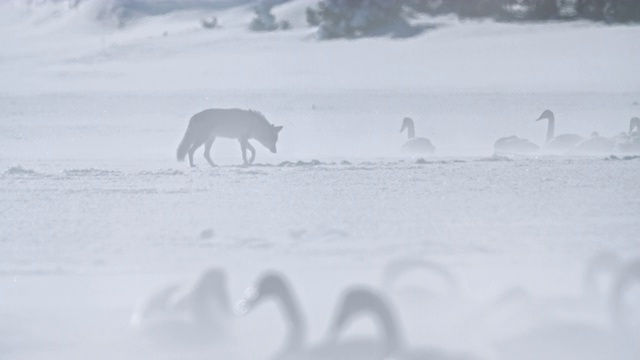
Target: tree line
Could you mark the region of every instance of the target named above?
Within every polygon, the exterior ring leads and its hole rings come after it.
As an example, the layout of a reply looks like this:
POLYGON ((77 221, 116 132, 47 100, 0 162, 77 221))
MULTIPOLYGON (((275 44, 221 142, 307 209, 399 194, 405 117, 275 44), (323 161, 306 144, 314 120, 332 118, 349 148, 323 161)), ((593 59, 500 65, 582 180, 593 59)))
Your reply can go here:
MULTIPOLYGON (((615 23, 636 22, 640 21, 640 0, 405 0, 405 4, 417 11, 435 15, 446 14, 456 14, 462 18, 492 18, 503 21, 520 21, 524 20, 535 21, 570 19, 579 18, 615 23)), ((351 0, 355 2, 361 2, 361 0, 351 0)))
POLYGON ((435 16, 455 14, 461 19, 478 18, 489 18, 504 22, 541 21, 558 21, 572 19, 586 19, 611 23, 623 23, 640 22, 640 0, 321 0, 315 6, 307 8, 307 22, 312 26, 318 26, 318 34, 321 39, 366 36, 367 34, 378 33, 383 29, 409 28, 410 13, 423 13, 435 16))

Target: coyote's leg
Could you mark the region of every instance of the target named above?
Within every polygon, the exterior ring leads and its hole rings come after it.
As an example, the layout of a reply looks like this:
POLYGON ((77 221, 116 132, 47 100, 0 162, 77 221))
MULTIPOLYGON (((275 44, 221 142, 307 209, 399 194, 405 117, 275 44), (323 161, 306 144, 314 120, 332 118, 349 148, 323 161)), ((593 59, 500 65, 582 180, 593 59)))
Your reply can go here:
POLYGON ((239 140, 241 147, 242 156, 244 164, 244 165, 248 165, 249 164, 247 160, 246 151, 248 143, 249 142, 245 139, 239 139, 239 140))
POLYGON ((249 161, 250 164, 253 164, 255 159, 256 153, 254 147, 250 144, 248 140, 246 142, 246 147, 251 153, 251 157, 249 161))
POLYGON ((211 136, 205 143, 205 145, 204 156, 208 163, 213 167, 215 167, 216 166, 212 160, 210 156, 210 151, 212 146, 215 139, 215 137, 211 136))
POLYGON ((188 152, 189 162, 191 167, 195 167, 193 159, 193 156, 196 150, 205 143, 206 139, 207 138, 203 139, 199 139, 195 142, 193 144, 190 148, 188 152))

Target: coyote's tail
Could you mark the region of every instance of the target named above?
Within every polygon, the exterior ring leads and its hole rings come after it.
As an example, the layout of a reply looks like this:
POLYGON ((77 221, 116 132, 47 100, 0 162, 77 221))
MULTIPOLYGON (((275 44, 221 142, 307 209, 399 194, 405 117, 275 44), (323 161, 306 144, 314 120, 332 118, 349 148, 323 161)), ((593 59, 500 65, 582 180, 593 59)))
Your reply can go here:
POLYGON ((189 149, 193 142, 193 137, 191 133, 193 131, 190 123, 186 131, 184 136, 179 145, 177 149, 177 160, 180 161, 184 161, 189 149))

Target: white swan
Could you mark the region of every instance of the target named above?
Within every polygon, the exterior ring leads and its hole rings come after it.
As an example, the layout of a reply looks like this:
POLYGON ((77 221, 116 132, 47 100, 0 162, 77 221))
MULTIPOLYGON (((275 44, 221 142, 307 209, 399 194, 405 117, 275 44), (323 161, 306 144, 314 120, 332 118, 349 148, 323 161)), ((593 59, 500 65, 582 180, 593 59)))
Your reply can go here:
POLYGON ((600 136, 598 132, 593 132, 590 137, 583 140, 577 143, 569 152, 573 154, 588 155, 595 155, 610 154, 613 152, 615 145, 615 141, 611 139, 600 136))
POLYGON ((516 359, 525 360, 529 359, 564 360, 581 359, 604 360, 614 359, 619 360, 640 358, 640 347, 637 334, 632 331, 631 325, 626 322, 630 317, 624 304, 624 297, 627 291, 634 283, 640 281, 640 261, 636 260, 625 265, 618 274, 610 295, 610 314, 607 324, 597 324, 581 322, 558 321, 537 327, 514 337, 499 346, 498 359, 516 359))
POLYGON ((494 152, 501 154, 530 154, 538 152, 540 149, 540 147, 529 140, 512 135, 513 136, 503 137, 498 139, 494 144, 494 152))
POLYGON ((178 285, 169 286, 154 294, 136 308, 131 318, 131 324, 145 334, 162 343, 186 345, 209 344, 226 340, 231 332, 231 322, 232 314, 229 303, 225 273, 221 269, 211 268, 202 273, 192 288, 185 288, 178 285))
POLYGON ((435 148, 430 141, 431 140, 421 137, 415 137, 415 128, 413 120, 407 117, 403 119, 402 126, 400 132, 402 133, 406 128, 408 131, 408 139, 402 147, 403 152, 415 153, 428 154, 435 152, 435 148))
MULTIPOLYGON (((422 259, 408 258, 404 258, 390 262, 384 269, 382 277, 382 288, 388 293, 392 293, 396 284, 401 276, 415 270, 424 270, 433 273, 443 280, 446 290, 445 297, 454 297, 458 292, 458 285, 455 276, 447 269, 443 266, 434 262, 422 259)), ((433 293, 428 295, 434 295, 433 293)))
POLYGON ((616 151, 619 152, 629 154, 640 154, 640 118, 634 117, 630 120, 629 133, 622 133, 614 138, 616 151))
POLYGON ((555 124, 555 118, 553 112, 550 110, 545 110, 536 121, 546 119, 548 120, 548 124, 546 140, 543 150, 550 153, 562 153, 570 149, 583 140, 583 137, 575 134, 563 134, 555 136, 554 134, 555 124))

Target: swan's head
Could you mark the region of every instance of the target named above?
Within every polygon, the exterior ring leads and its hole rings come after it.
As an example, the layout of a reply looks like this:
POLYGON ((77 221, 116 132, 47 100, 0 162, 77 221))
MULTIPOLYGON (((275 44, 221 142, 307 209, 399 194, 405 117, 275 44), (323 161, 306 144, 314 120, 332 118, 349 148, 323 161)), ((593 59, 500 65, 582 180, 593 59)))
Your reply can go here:
POLYGON ((274 272, 269 272, 263 276, 255 285, 250 287, 245 290, 243 299, 236 304, 236 311, 241 315, 243 315, 251 311, 251 310, 270 297, 282 297, 289 293, 290 286, 283 276, 274 272))
POLYGON ((633 130, 640 132, 640 118, 638 117, 633 117, 630 121, 630 125, 629 134, 633 133, 635 131, 633 130))
POLYGON ((338 310, 330 327, 328 337, 329 341, 335 342, 341 331, 356 318, 364 314, 369 314, 373 316, 381 328, 382 340, 390 352, 399 346, 400 339, 395 317, 390 306, 382 294, 372 289, 361 287, 357 287, 349 290, 344 294, 339 306, 338 310))
POLYGON ((536 121, 542 120, 545 119, 550 120, 554 118, 554 115, 552 111, 547 109, 548 110, 544 110, 543 112, 536 121))
POLYGON ((408 117, 405 117, 403 120, 402 126, 400 132, 402 132, 406 129, 412 127, 413 125, 414 124, 412 119, 408 117))

